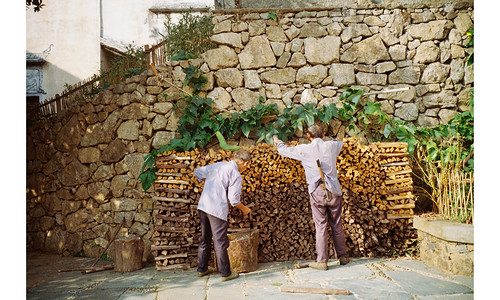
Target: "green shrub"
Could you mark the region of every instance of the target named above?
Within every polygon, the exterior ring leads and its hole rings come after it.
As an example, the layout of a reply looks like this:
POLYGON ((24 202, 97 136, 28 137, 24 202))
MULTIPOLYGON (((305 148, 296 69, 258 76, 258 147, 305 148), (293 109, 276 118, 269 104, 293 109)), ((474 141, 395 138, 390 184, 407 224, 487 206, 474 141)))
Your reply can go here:
POLYGON ((170 16, 164 24, 166 33, 165 35, 161 34, 166 45, 167 55, 170 59, 177 53, 181 51, 197 56, 208 50, 215 48, 215 44, 209 39, 213 34, 214 25, 212 20, 213 18, 211 13, 200 15, 188 11, 183 13, 181 18, 177 24, 173 23, 170 16))

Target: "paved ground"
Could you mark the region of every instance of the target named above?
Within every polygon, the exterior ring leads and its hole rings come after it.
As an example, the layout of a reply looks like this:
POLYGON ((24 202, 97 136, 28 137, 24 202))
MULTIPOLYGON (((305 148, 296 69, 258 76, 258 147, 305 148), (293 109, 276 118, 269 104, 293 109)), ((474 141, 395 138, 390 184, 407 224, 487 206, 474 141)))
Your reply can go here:
MULTIPOLYGON (((197 278, 195 268, 184 271, 156 271, 153 265, 148 265, 140 270, 123 274, 113 272, 112 270, 83 275, 77 271, 52 274, 38 281, 28 280, 32 284, 27 286, 27 299, 49 299, 53 300, 64 299, 115 299, 160 300, 167 299, 182 300, 243 299, 250 300, 271 299, 275 300, 284 299, 396 299, 440 299, 453 300, 474 298, 473 278, 446 274, 419 261, 410 259, 368 258, 354 258, 349 265, 340 266, 337 261, 330 261, 328 271, 320 271, 308 268, 295 270, 293 262, 261 263, 256 271, 243 274, 237 279, 222 283, 219 273, 197 278), (280 292, 280 286, 318 287, 350 290, 350 295, 329 295, 280 292)), ((38 272, 30 270, 30 261, 27 260, 27 277, 32 277, 38 272)), ((91 259, 87 266, 93 264, 91 259)))

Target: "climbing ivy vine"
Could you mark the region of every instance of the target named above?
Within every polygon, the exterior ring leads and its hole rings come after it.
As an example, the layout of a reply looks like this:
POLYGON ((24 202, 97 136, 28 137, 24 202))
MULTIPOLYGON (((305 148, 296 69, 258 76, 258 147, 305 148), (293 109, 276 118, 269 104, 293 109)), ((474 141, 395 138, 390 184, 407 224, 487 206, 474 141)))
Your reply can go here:
MULTIPOLYGON (((246 111, 229 115, 215 114, 211 107, 212 99, 201 97, 199 93, 203 85, 207 81, 198 68, 190 66, 182 70, 187 74, 182 86, 189 86, 193 91, 193 95, 186 95, 173 107, 183 112, 179 120, 177 131, 181 137, 172 139, 170 143, 159 148, 146 155, 140 176, 144 190, 148 190, 154 182, 156 169, 155 161, 157 154, 172 150, 183 152, 197 148, 202 148, 214 138, 216 132, 220 132, 225 138, 231 138, 241 131, 244 136, 249 137, 252 133, 259 138, 257 142, 265 141, 272 144, 273 135, 277 135, 281 140, 286 141, 298 130, 303 131, 305 126, 309 126, 317 122, 329 123, 334 118, 343 122, 347 128, 364 132, 371 132, 374 139, 379 140, 408 142, 408 152, 413 153, 415 147, 425 147, 433 159, 438 159, 446 149, 437 150, 438 140, 443 137, 458 135, 468 147, 462 156, 467 156, 473 149, 473 100, 470 102, 472 109, 456 116, 446 124, 431 128, 422 128, 400 120, 392 120, 386 113, 381 110, 381 104, 369 100, 362 89, 348 88, 343 92, 340 98, 341 102, 339 108, 335 102, 315 109, 313 102, 298 106, 291 105, 286 107, 281 114, 275 104, 264 104, 264 100, 261 96, 257 105, 246 111), (262 120, 267 116, 275 116, 275 121, 266 123, 262 120)), ((469 162, 469 168, 473 167, 473 160, 469 162)))

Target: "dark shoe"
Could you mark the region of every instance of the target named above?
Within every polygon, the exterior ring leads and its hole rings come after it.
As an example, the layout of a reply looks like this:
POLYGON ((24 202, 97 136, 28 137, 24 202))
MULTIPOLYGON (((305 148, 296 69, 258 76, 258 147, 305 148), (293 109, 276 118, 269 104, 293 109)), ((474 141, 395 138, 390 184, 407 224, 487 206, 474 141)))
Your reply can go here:
POLYGON ((340 264, 341 265, 345 265, 349 263, 350 261, 348 257, 343 256, 339 258, 340 264))
POLYGON ((200 277, 202 277, 214 272, 215 270, 214 268, 210 267, 208 267, 207 271, 203 272, 197 272, 197 276, 200 277))
POLYGON ((320 270, 328 270, 328 268, 327 263, 311 262, 313 263, 309 263, 309 267, 320 270))
POLYGON ((239 276, 239 274, 234 272, 231 273, 231 274, 226 277, 221 277, 222 282, 223 281, 226 281, 238 278, 239 276))

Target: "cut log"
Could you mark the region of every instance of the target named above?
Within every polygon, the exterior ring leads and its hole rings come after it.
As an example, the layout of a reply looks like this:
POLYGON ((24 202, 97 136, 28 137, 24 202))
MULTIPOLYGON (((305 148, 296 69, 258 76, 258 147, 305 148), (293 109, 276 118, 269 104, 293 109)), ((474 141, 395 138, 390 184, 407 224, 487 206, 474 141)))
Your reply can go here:
POLYGON ((138 270, 142 268, 142 260, 144 249, 144 243, 140 237, 131 237, 116 239, 114 243, 115 251, 115 262, 114 271, 121 272, 123 273, 138 270))
POLYGON ((401 157, 405 157, 409 156, 409 153, 381 153, 376 155, 380 158, 384 158, 401 157))
POLYGON ((389 176, 394 176, 398 175, 411 174, 412 172, 412 170, 410 169, 406 169, 408 170, 404 170, 393 172, 387 172, 386 175, 389 176))
POLYGON ((175 259, 176 258, 185 258, 189 255, 186 253, 182 253, 178 254, 164 255, 155 257, 155 260, 175 259))
POLYGON ((155 172, 155 175, 158 176, 171 176, 180 177, 184 175, 181 173, 165 172, 155 172))
POLYGON ((387 190, 386 193, 387 195, 400 193, 404 192, 413 191, 413 186, 407 186, 405 187, 398 188, 387 190))
POLYGON ((280 292, 297 293, 310 293, 315 294, 336 295, 350 295, 350 291, 348 290, 341 289, 323 288, 303 287, 297 286, 280 286, 280 292))
POLYGON ((160 186, 155 186, 155 191, 161 191, 170 192, 176 194, 189 194, 190 192, 190 191, 186 189, 186 190, 170 188, 168 188, 160 186))
POLYGON ((153 200, 169 202, 189 203, 191 203, 191 201, 187 199, 178 198, 168 197, 163 197, 153 196, 153 200))
POLYGON ((189 165, 183 163, 171 164, 158 162, 157 167, 159 169, 183 169, 188 167, 189 165))
POLYGON ((408 182, 412 183, 412 178, 410 177, 406 178, 403 178, 391 180, 386 180, 385 183, 388 184, 392 184, 399 183, 408 182))
POLYGON ((414 195, 413 194, 409 194, 407 195, 393 196, 387 197, 387 200, 390 201, 405 199, 410 199, 414 198, 414 195))
POLYGON ((173 270, 180 269, 186 270, 189 269, 190 265, 189 263, 185 263, 181 264, 176 264, 165 266, 156 266, 156 270, 159 271, 173 270))
POLYGON ((163 162, 161 161, 176 160, 191 160, 191 157, 180 157, 175 154, 170 154, 172 155, 164 156, 160 156, 158 157, 158 161, 163 162))
POLYGON ((404 161, 402 162, 396 162, 383 164, 380 166, 384 167, 397 166, 402 166, 409 165, 409 161, 404 161))
POLYGON ((228 237, 230 241, 228 249, 227 249, 231 267, 231 270, 240 273, 255 271, 258 266, 258 259, 259 229, 254 229, 252 230, 248 230, 236 232, 228 234, 228 237))
POLYGON ((155 225, 155 229, 156 231, 165 232, 189 232, 190 230, 190 228, 184 227, 178 227, 159 225, 155 225))
POLYGON ((163 250, 174 250, 179 249, 182 247, 179 245, 151 245, 151 249, 152 251, 163 250))
POLYGON ((410 203, 408 204, 404 204, 389 206, 387 206, 388 209, 393 210, 402 209, 406 209, 415 208, 415 204, 414 203, 410 203))
POLYGON ((393 219, 408 218, 412 218, 415 216, 412 214, 387 214, 387 219, 393 219))
POLYGON ((87 274, 91 273, 98 272, 106 270, 110 270, 114 268, 114 265, 112 264, 110 265, 108 265, 100 267, 95 267, 88 269, 82 271, 81 273, 83 274, 87 274))
POLYGON ((156 180, 157 183, 164 184, 179 184, 188 185, 189 183, 188 181, 180 180, 175 180, 163 179, 159 179, 161 180, 156 180))

